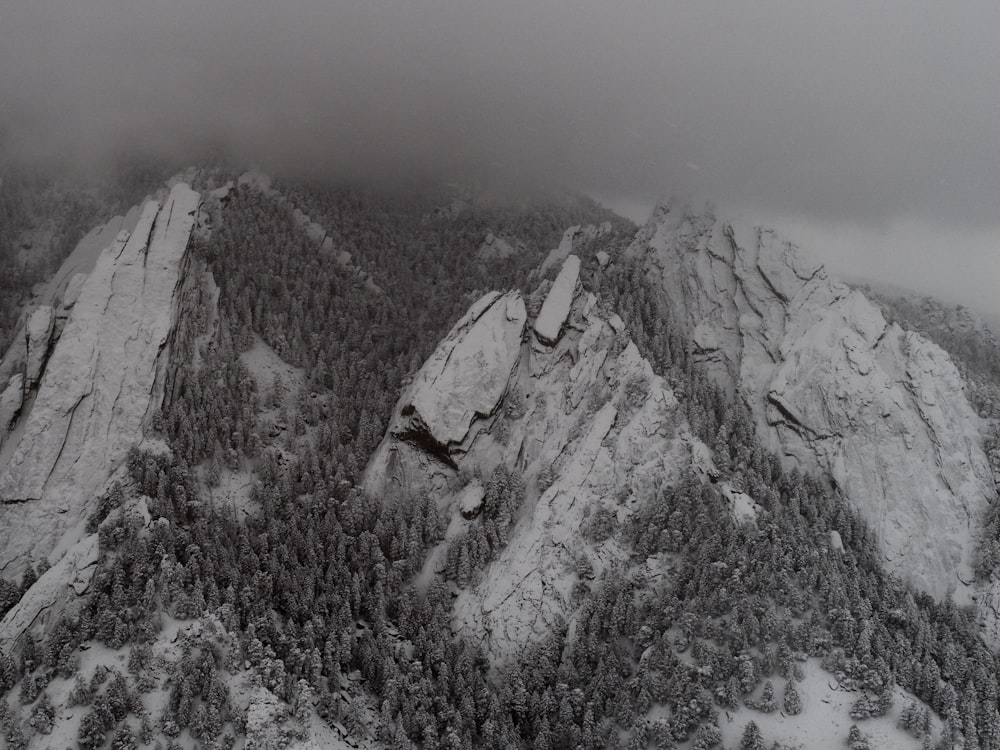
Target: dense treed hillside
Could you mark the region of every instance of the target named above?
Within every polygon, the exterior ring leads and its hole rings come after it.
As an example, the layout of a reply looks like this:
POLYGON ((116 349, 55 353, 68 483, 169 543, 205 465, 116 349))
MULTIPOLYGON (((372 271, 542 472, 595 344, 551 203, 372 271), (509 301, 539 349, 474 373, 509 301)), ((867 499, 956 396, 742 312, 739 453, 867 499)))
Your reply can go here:
MULTIPOLYGON (((312 390, 323 395, 321 421, 318 401, 304 407, 306 423, 319 425, 318 450, 349 478, 355 478, 384 432, 387 417, 404 377, 413 373, 477 294, 490 289, 522 286, 568 225, 611 220, 626 234, 630 225, 585 199, 566 199, 539 207, 490 207, 437 217, 433 211, 446 196, 420 193, 393 195, 346 189, 310 189, 295 197, 334 239, 334 251, 349 251, 372 276, 382 293, 371 291, 325 253, 295 223, 291 208, 253 189, 236 190, 225 212, 225 224, 196 252, 207 261, 222 292, 220 305, 237 352, 248 349, 257 334, 288 363, 305 370, 312 390), (508 258, 481 259, 477 253, 489 232, 521 240, 525 250, 508 258)), ((174 435, 198 417, 178 415, 174 435)), ((190 460, 204 457, 207 447, 196 451, 184 450, 190 460)), ((202 400, 207 407, 216 402, 213 396, 202 400)))

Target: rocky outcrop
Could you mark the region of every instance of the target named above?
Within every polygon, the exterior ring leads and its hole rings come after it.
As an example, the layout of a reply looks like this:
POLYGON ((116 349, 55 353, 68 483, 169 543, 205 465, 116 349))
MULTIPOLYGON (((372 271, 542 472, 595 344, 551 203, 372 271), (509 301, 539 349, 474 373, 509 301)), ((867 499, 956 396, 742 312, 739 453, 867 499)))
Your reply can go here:
POLYGON ((51 306, 44 305, 37 308, 29 317, 26 327, 26 349, 27 357, 25 377, 27 388, 33 388, 37 383, 45 363, 54 326, 54 312, 51 306))
POLYGON ((0 395, 0 446, 3 443, 23 404, 24 376, 19 373, 13 376, 6 387, 0 395))
POLYGON ((553 268, 563 263, 572 254, 582 255, 584 248, 595 240, 610 234, 612 230, 611 222, 605 222, 597 226, 591 225, 570 227, 564 233, 558 246, 549 252, 538 272, 543 275, 553 268))
POLYGON ((886 323, 879 309, 861 294, 830 278, 823 268, 769 230, 737 227, 669 204, 659 207, 627 252, 645 260, 651 278, 662 287, 676 317, 691 332, 696 356, 717 380, 740 396, 752 410, 760 436, 788 462, 828 476, 862 513, 877 534, 890 570, 936 596, 967 594, 974 537, 993 492, 992 476, 982 448, 980 422, 964 395, 964 382, 945 352, 922 337, 886 323))
POLYGON ((52 615, 73 597, 85 594, 89 588, 92 577, 101 556, 97 535, 89 535, 76 544, 37 580, 21 599, 0 621, 0 643, 10 646, 24 633, 54 619, 52 615))
POLYGON ((557 341, 568 316, 579 278, 580 262, 577 256, 571 255, 565 261, 551 289, 547 295, 534 325, 534 331, 540 341, 548 345, 553 345, 557 341))
POLYGON ((513 244, 503 237, 495 235, 492 232, 487 234, 480 248, 477 253, 477 257, 482 260, 505 259, 524 251, 523 245, 515 240, 513 244))
POLYGON ((21 415, 17 445, 4 451, 5 465, 0 466, 0 499, 6 504, 0 516, 0 570, 33 555, 36 560, 49 554, 66 533, 81 526, 88 505, 102 493, 132 446, 139 443, 156 403, 165 352, 175 319, 175 299, 184 264, 186 249, 200 195, 183 184, 176 185, 161 204, 153 200, 146 203, 132 232, 122 231, 101 254, 83 283, 60 336, 42 357, 46 364, 30 407, 21 415))
MULTIPOLYGON (((433 354, 398 404, 387 435, 369 463, 364 488, 375 497, 436 497, 450 522, 448 540, 481 523, 482 483, 474 477, 490 477, 499 466, 521 477, 525 487, 524 502, 508 536, 509 542, 474 585, 459 592, 454 611, 455 628, 482 642, 490 656, 500 662, 518 655, 525 643, 543 637, 573 616, 573 590, 611 565, 632 564, 615 532, 662 481, 670 482, 689 461, 690 448, 677 433, 676 399, 621 329, 621 320, 602 310, 597 300, 575 281, 576 256, 570 256, 562 269, 574 284, 549 291, 549 297, 566 293, 566 313, 548 345, 534 339, 519 293, 491 294, 478 301, 433 354), (416 414, 435 443, 410 439, 416 414)), ((444 564, 444 548, 431 554, 427 574, 444 564)))
POLYGON ((405 421, 397 428, 397 434, 426 439, 437 445, 445 447, 462 443, 475 419, 492 415, 506 388, 514 365, 518 358, 524 328, 527 317, 524 303, 518 293, 503 295, 492 293, 480 299, 460 321, 442 347, 438 349, 418 374, 401 414, 405 421))

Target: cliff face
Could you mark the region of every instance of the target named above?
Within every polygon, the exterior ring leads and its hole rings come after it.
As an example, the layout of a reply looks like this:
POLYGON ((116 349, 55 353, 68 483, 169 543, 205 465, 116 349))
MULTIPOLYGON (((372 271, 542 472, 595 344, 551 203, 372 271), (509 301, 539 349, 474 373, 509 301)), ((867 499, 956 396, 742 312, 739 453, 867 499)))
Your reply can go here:
MULTIPOLYGON (((477 302, 432 355, 398 403, 388 434, 371 460, 365 478, 365 488, 375 496, 434 496, 449 522, 448 540, 473 528, 483 500, 483 481, 499 466, 523 478, 525 499, 508 532, 508 543, 475 583, 462 590, 455 603, 454 623, 461 632, 480 641, 494 659, 504 661, 572 616, 572 591, 612 564, 628 565, 628 555, 611 533, 586 533, 599 517, 611 531, 623 523, 660 482, 670 481, 689 460, 690 444, 677 434, 676 399, 629 340, 619 317, 601 310, 598 301, 578 284, 579 259, 568 256, 537 317, 527 314, 520 293, 491 293, 477 302)), ((444 546, 431 555, 426 574, 443 566, 444 546)))
POLYGON ((965 397, 963 380, 945 352, 922 337, 886 323, 879 309, 861 294, 830 278, 823 268, 768 230, 735 228, 708 215, 695 215, 673 204, 659 207, 627 252, 644 260, 650 276, 659 285, 692 335, 696 355, 717 381, 738 394, 752 410, 760 436, 789 463, 829 476, 876 530, 890 570, 936 596, 969 594, 973 540, 993 493, 993 478, 982 448, 981 423, 965 397))
POLYGON ((86 278, 76 273, 56 313, 53 306, 41 306, 27 319, 25 372, 14 374, 1 399, 0 415, 13 423, 0 453, 0 571, 9 577, 30 559, 40 560, 52 554, 52 563, 82 537, 82 524, 94 500, 104 492, 132 446, 137 445, 161 394, 165 353, 176 315, 175 297, 183 271, 187 245, 200 195, 183 184, 177 184, 162 202, 147 201, 132 231, 124 230, 101 252, 86 278))

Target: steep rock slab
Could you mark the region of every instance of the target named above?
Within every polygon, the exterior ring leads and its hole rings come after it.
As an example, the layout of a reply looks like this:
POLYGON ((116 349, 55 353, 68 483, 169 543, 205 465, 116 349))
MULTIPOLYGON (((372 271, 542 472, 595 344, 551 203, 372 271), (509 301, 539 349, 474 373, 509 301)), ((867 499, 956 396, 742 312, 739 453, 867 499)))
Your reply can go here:
POLYGON ((479 300, 454 328, 445 341, 421 370, 414 383, 401 414, 407 422, 398 429, 423 435, 442 446, 460 443, 465 438, 474 419, 492 414, 505 390, 518 355, 527 316, 523 300, 517 292, 504 295, 491 293, 479 300))
POLYGON ((80 289, 79 296, 50 355, 32 407, 11 458, 0 475, 0 500, 19 505, 4 509, 0 545, 0 568, 28 554, 47 555, 67 528, 81 521, 88 503, 100 494, 133 445, 141 440, 144 423, 152 409, 159 362, 173 325, 175 296, 200 195, 182 183, 172 189, 162 206, 151 200, 143 208, 133 232, 122 232, 102 253, 80 289))
POLYGON ((54 326, 54 312, 52 307, 44 305, 37 308, 29 317, 26 327, 26 341, 27 357, 25 377, 27 388, 33 388, 40 376, 49 352, 49 348, 54 326))
MULTIPOLYGON (((527 342, 517 348, 515 361, 498 368, 505 386, 498 392, 487 385, 498 380, 478 378, 482 400, 492 408, 475 411, 472 422, 460 421, 462 441, 437 450, 407 437, 405 413, 416 391, 439 379, 429 377, 467 341, 470 347, 478 335, 473 323, 492 307, 520 296, 491 294, 476 304, 428 361, 411 390, 400 400, 389 433, 367 466, 364 488, 375 497, 415 498, 433 496, 449 521, 449 540, 479 525, 483 484, 499 466, 520 477, 525 487, 523 504, 508 532, 508 543, 475 583, 459 592, 454 609, 454 627, 480 642, 497 663, 515 658, 527 643, 543 638, 574 615, 573 591, 612 564, 630 565, 629 555, 614 533, 662 482, 670 482, 689 461, 689 446, 676 434, 679 421, 674 396, 624 334, 620 319, 602 312, 595 297, 581 290, 574 281, 562 333, 553 347, 527 342), (599 534, 585 531, 598 524, 605 530, 599 534)), ((425 581, 444 565, 447 541, 432 553, 421 580, 425 581)))
POLYGON ((22 634, 38 625, 40 620, 47 619, 48 612, 59 608, 75 595, 83 595, 89 587, 93 574, 100 559, 100 552, 97 535, 93 534, 86 537, 70 549, 56 564, 42 575, 14 607, 10 609, 0 621, 0 642, 9 648, 22 634))
POLYGON ((24 380, 23 376, 19 373, 13 377, 0 395, 0 445, 6 438, 9 430, 23 404, 24 380))
POLYGON ((534 330, 540 341, 551 346, 556 342, 569 314, 570 307, 573 301, 579 276, 580 266, 579 257, 570 254, 565 261, 557 277, 544 302, 534 325, 534 330))
POLYGON ((879 310, 860 293, 828 277, 824 269, 771 231, 732 226, 670 204, 660 206, 629 249, 628 255, 644 259, 651 278, 662 287, 676 317, 692 333, 696 355, 717 381, 739 395, 750 407, 763 440, 791 464, 827 475, 840 487, 876 532, 891 571, 936 596, 970 594, 972 542, 993 493, 992 475, 982 449, 981 424, 965 397, 963 380, 946 354, 932 343, 886 322, 879 310))

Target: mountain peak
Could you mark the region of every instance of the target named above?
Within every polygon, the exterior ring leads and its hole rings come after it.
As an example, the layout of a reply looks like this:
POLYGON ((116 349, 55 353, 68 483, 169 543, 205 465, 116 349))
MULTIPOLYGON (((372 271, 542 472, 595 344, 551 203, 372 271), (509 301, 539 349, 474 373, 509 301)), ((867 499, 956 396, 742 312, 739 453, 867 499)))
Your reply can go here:
POLYGON ((822 265, 771 230, 728 224, 709 215, 693 216, 670 204, 658 210, 627 251, 631 257, 643 259, 649 275, 661 288, 694 342, 694 356, 718 382, 749 405, 762 439, 789 464, 827 476, 854 504, 875 530, 891 570, 936 596, 970 594, 973 537, 994 494, 993 480, 982 446, 982 424, 964 396, 962 378, 944 351, 920 336, 887 324, 879 308, 860 293, 829 277, 822 265), (930 540, 925 536, 928 527, 937 530, 930 540))

